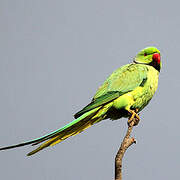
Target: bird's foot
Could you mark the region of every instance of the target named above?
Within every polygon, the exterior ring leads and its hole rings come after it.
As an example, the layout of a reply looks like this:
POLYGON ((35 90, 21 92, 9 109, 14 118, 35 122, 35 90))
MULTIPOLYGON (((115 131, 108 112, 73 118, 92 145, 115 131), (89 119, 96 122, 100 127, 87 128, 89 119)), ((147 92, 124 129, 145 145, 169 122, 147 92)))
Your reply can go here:
POLYGON ((128 126, 134 126, 138 125, 138 124, 140 120, 139 114, 137 114, 138 110, 139 109, 134 109, 136 110, 129 110, 129 112, 131 116, 129 118, 127 124, 128 122, 128 126))

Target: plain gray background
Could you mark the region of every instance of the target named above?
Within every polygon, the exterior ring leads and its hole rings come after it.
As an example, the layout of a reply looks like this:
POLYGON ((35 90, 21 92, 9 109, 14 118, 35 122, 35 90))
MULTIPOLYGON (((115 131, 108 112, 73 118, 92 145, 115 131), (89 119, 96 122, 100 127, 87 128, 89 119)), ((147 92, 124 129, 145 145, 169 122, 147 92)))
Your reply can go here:
MULTIPOLYGON (((125 1, 115 0, 53 0, 32 0, 28 1, 18 0, 0 0, 0 7, 0 137, 0 145, 3 146, 17 143, 41 136, 60 127, 73 120, 73 114, 88 104, 97 89, 112 71, 125 64, 130 63, 138 51, 147 46, 154 45, 161 50, 163 67, 160 76, 158 91, 150 103, 141 114, 141 123, 134 129, 133 134, 137 140, 137 144, 129 148, 125 155, 123 162, 123 176, 125 180, 140 179, 148 180, 157 179, 167 180, 180 178, 179 172, 180 162, 179 128, 180 124, 179 117, 180 97, 179 99, 180 83, 179 60, 180 46, 180 20, 179 1, 173 1, 153 0, 149 1, 139 0, 134 1, 130 0, 125 1)), ((32 150, 31 146, 0 152, 0 179, 9 180, 13 179, 40 180, 89 180, 93 179, 102 180, 108 180, 114 178, 114 159, 127 127, 125 118, 114 122, 108 120, 100 123, 82 133, 55 146, 47 149, 31 157, 26 157, 26 153, 32 150)))

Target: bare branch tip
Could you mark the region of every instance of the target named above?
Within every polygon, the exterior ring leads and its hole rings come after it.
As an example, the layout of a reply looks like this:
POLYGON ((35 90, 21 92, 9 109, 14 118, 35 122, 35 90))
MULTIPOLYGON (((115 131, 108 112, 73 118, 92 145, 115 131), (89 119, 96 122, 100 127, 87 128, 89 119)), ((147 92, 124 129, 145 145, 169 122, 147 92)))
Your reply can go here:
POLYGON ((132 136, 132 140, 135 145, 137 142, 137 140, 133 137, 132 136))

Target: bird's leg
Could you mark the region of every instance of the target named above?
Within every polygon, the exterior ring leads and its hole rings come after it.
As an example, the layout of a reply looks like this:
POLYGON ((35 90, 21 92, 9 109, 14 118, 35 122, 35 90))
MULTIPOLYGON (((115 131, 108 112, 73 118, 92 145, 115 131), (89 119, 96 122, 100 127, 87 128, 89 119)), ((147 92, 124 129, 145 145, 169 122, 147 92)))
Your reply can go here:
POLYGON ((133 122, 133 126, 139 125, 138 124, 140 120, 140 118, 138 114, 137 115, 138 109, 134 109, 136 110, 129 110, 130 115, 131 115, 128 120, 128 126, 131 126, 132 121, 133 122))

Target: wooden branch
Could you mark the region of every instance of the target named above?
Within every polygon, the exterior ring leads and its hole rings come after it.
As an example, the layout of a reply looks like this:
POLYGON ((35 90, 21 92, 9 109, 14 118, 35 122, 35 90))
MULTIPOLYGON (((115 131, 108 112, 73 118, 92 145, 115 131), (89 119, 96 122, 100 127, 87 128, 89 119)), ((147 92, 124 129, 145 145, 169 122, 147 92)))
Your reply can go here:
POLYGON ((136 142, 135 138, 131 137, 130 137, 132 130, 135 124, 136 126, 137 124, 137 119, 135 118, 134 117, 130 123, 128 123, 128 128, 126 134, 116 155, 115 162, 115 180, 122 180, 122 160, 125 153, 129 146, 130 147, 133 143, 137 143, 136 142))

